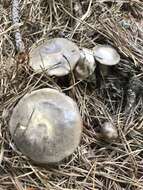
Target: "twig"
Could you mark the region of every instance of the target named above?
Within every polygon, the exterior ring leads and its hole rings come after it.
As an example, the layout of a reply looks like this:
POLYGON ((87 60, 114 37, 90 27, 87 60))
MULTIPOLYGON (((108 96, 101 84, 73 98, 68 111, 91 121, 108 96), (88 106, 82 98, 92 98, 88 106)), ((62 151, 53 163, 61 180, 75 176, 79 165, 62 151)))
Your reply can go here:
POLYGON ((20 22, 19 7, 19 0, 12 0, 12 21, 15 26, 15 38, 16 48, 18 52, 25 52, 25 50, 24 43, 23 43, 21 35, 19 26, 20 22))
POLYGON ((91 10, 92 0, 90 0, 86 13, 80 18, 80 23, 78 20, 77 22, 74 30, 70 38, 74 38, 73 37, 75 33, 75 32, 84 20, 90 16, 91 10))

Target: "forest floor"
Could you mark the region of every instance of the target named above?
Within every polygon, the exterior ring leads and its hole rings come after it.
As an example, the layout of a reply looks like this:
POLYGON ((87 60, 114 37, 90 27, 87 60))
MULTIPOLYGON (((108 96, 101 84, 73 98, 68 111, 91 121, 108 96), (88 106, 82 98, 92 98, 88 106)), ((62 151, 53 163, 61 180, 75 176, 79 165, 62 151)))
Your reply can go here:
POLYGON ((107 78, 103 79, 97 70, 94 76, 86 80, 79 82, 66 82, 56 84, 60 89, 75 100, 78 104, 83 121, 84 127, 80 144, 76 151, 68 158, 55 167, 40 167, 31 163, 29 159, 19 153, 14 147, 9 133, 8 124, 12 109, 21 97, 26 93, 32 90, 51 86, 55 87, 56 79, 50 78, 44 73, 40 75, 34 73, 28 69, 26 61, 17 55, 14 36, 15 31, 11 19, 11 0, 7 1, 0 1, 0 189, 5 190, 109 190, 143 190, 143 86, 143 4, 142 0, 134 1, 107 1, 85 0, 49 0, 23 0, 20 4, 20 11, 21 17, 20 29, 27 53, 35 42, 56 37, 63 37, 71 40, 81 47, 93 48, 97 44, 107 44, 113 46, 120 55, 121 59, 120 63, 111 69, 107 78), (107 120, 112 121, 117 129, 119 135, 116 141, 107 142, 98 135, 98 128, 107 120), (135 98, 128 96, 130 88, 135 98), (130 110, 127 105, 129 97, 131 105, 130 110), (97 85, 98 82, 102 84, 97 85))

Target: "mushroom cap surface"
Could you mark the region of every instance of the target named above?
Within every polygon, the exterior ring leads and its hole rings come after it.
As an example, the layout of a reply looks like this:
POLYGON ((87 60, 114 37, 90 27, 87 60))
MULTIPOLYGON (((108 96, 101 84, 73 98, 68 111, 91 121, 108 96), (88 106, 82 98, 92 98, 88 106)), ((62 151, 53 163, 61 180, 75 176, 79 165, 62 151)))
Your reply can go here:
POLYGON ((69 74, 69 72, 73 70, 76 64, 80 58, 80 51, 77 45, 71 41, 67 39, 61 38, 54 38, 49 40, 48 40, 34 48, 32 48, 29 54, 29 64, 34 71, 37 72, 42 72, 43 70, 47 72, 49 76, 63 76, 69 74))
POLYGON ((118 133, 116 128, 111 122, 107 121, 105 122, 104 122, 101 128, 101 133, 105 140, 111 141, 117 139, 118 137, 118 133))
POLYGON ((88 77, 92 74, 93 74, 94 71, 96 67, 95 58, 94 60, 93 51, 91 50, 86 48, 82 48, 81 53, 81 57, 75 68, 75 75, 78 80, 82 80, 87 78, 88 77))
POLYGON ((58 91, 53 89, 46 88, 44 89, 36 90, 32 92, 25 95, 18 103, 14 108, 11 117, 9 124, 9 128, 15 144, 18 149, 25 155, 37 163, 44 164, 52 163, 56 163, 62 160, 66 157, 72 154, 79 144, 82 130, 82 122, 80 114, 76 103, 69 97, 62 93, 58 91))
POLYGON ((110 66, 112 65, 116 65, 120 60, 120 56, 116 50, 112 47, 108 45, 98 45, 94 47, 93 50, 95 59, 100 63, 104 65, 110 66))

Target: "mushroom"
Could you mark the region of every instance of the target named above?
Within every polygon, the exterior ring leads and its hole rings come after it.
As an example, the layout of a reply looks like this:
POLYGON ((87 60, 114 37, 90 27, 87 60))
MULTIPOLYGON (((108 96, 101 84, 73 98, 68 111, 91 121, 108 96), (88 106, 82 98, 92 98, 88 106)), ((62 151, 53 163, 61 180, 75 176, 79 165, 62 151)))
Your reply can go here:
POLYGON ((101 127, 100 131, 102 138, 104 138, 105 141, 110 141, 110 142, 117 139, 118 138, 118 134, 117 130, 113 124, 111 122, 107 121, 103 123, 101 127))
POLYGON ((108 45, 98 45, 94 47, 93 50, 95 59, 100 63, 99 65, 101 73, 104 75, 102 76, 106 76, 108 73, 108 66, 112 66, 117 64, 120 60, 120 56, 115 49, 108 45))
POLYGON ((94 71, 96 67, 95 59, 94 58, 93 51, 89 49, 85 48, 82 48, 81 53, 81 57, 75 68, 75 75, 78 80, 83 80, 90 76, 92 74, 93 74, 94 71))
POLYGON ((9 125, 9 129, 14 141, 16 146, 21 152, 32 160, 36 163, 44 164, 57 163, 59 162, 73 153, 79 144, 82 130, 82 122, 80 114, 77 105, 71 98, 60 92, 54 89, 46 88, 44 89, 36 90, 32 92, 25 95, 17 104, 14 108, 10 120, 9 125))
POLYGON ((55 38, 48 40, 42 44, 37 46, 37 47, 32 48, 29 54, 29 64, 34 71, 37 72, 41 72, 45 69, 49 76, 56 76, 58 77, 67 75, 71 71, 72 71, 80 58, 80 51, 77 45, 67 39, 61 38, 55 38))

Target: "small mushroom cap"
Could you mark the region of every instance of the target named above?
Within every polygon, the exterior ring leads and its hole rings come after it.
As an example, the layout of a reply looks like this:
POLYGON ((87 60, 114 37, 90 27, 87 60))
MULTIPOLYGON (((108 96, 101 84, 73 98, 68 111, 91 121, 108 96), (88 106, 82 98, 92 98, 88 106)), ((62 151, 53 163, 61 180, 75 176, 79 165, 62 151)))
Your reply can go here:
POLYGON ((45 69, 49 76, 58 76, 56 77, 63 76, 69 74, 70 71, 73 70, 76 64, 80 58, 80 51, 77 45, 69 40, 62 38, 54 38, 50 40, 48 40, 42 44, 37 46, 38 47, 32 48, 32 49, 29 54, 29 64, 34 71, 37 72, 41 72, 45 69))
POLYGON ((81 51, 81 57, 79 62, 78 62, 76 67, 75 68, 75 75, 78 80, 82 80, 87 78, 88 77, 92 74, 93 74, 94 70, 95 70, 96 66, 95 60, 93 55, 93 51, 86 48, 83 48, 81 51))
POLYGON ((107 121, 106 123, 105 121, 101 127, 101 134, 104 138, 105 140, 110 141, 114 140, 118 138, 118 134, 117 130, 113 124, 111 122, 107 121))
POLYGON ((18 103, 13 110, 9 124, 9 128, 15 144, 18 149, 32 160, 37 163, 43 164, 56 163, 62 160, 66 157, 72 154, 79 144, 82 130, 82 122, 80 114, 77 106, 75 102, 71 98, 60 92, 56 90, 47 88, 34 91, 25 95, 18 103))
POLYGON ((104 65, 110 66, 112 65, 116 65, 120 60, 120 56, 115 49, 110 46, 106 45, 98 45, 94 47, 93 50, 95 59, 100 63, 104 65))

